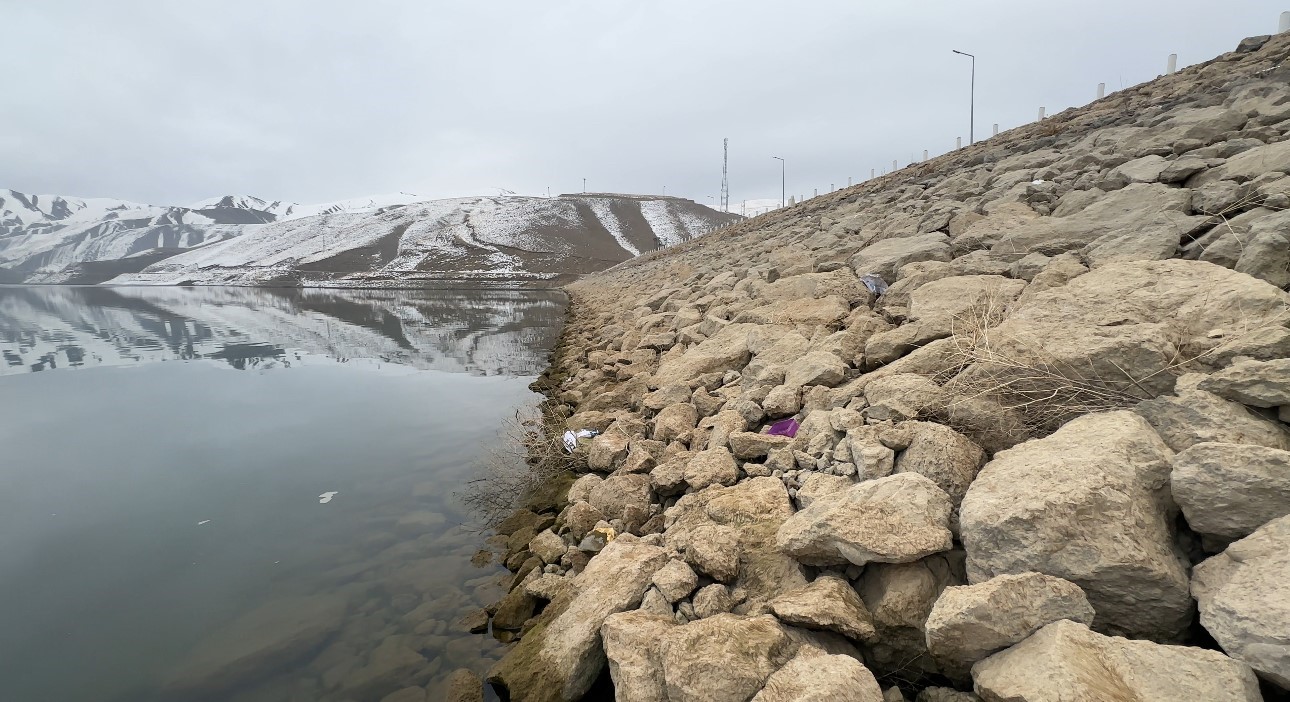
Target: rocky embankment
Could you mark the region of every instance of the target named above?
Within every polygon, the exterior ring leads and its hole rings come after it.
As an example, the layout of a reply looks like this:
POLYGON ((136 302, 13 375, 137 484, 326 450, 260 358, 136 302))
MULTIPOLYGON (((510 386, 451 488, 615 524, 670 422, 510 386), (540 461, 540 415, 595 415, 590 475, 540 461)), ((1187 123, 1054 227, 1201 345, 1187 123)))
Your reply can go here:
POLYGON ((1235 52, 936 159, 578 281, 563 346, 542 382, 551 412, 569 428, 602 432, 580 450, 586 467, 555 512, 520 511, 503 525, 497 543, 515 574, 513 591, 490 611, 493 631, 514 630, 519 641, 488 676, 514 700, 573 700, 614 694, 617 700, 1127 701, 1284 699, 1290 686, 1290 299, 1290 66, 1290 35, 1246 39, 1235 52), (771 435, 770 424, 796 418, 795 436, 771 435))

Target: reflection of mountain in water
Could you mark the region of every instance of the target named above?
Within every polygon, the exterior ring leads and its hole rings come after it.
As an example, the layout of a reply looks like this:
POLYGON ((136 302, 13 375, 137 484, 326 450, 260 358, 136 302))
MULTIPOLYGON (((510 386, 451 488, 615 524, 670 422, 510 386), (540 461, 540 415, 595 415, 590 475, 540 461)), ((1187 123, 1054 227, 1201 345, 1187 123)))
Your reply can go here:
POLYGON ((72 367, 206 358, 223 360, 238 368, 265 368, 319 360, 318 355, 339 361, 370 359, 415 367, 476 374, 537 375, 558 333, 564 302, 562 293, 537 290, 362 290, 205 288, 0 287, 0 374, 72 367))

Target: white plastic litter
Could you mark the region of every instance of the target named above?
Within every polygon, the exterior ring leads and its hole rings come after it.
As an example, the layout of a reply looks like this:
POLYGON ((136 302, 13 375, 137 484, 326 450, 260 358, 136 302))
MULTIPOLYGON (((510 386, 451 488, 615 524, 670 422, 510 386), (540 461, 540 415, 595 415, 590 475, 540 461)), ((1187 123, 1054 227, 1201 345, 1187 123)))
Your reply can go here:
POLYGON ((208 523, 212 520, 206 519, 208 520, 203 520, 198 522, 197 525, 200 526, 208 523))
POLYGON ((338 494, 338 491, 329 491, 323 493, 319 495, 319 503, 324 504, 328 503, 338 494))
POLYGON ((562 438, 564 447, 567 453, 571 453, 576 449, 578 439, 583 438, 591 438, 598 435, 599 431, 582 429, 577 431, 569 430, 564 433, 562 438))

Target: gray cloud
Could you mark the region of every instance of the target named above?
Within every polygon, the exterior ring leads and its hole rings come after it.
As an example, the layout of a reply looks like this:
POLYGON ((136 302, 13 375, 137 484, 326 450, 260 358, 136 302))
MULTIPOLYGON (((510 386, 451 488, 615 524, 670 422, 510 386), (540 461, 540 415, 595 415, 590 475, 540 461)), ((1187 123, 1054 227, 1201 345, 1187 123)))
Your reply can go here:
POLYGON ((967 134, 968 59, 949 53, 953 47, 977 54, 977 137, 1033 120, 1041 104, 1051 113, 1092 100, 1098 81, 1114 90, 1156 77, 1173 51, 1184 67, 1229 50, 1244 36, 1274 31, 1282 4, 1260 0, 1240 3, 1240 11, 1219 11, 1207 1, 1040 3, 1030 1, 879 3, 856 0, 764 1, 595 0, 539 3, 511 0, 475 3, 310 0, 201 3, 131 0, 6 3, 0 52, 0 185, 28 192, 113 197, 179 205, 213 195, 240 192, 307 203, 398 190, 436 196, 488 193, 502 187, 524 194, 579 191, 584 176, 591 190, 677 194, 706 203, 719 191, 721 138, 731 139, 731 200, 737 211, 740 199, 779 197, 779 155, 788 159, 789 194, 807 194, 931 152, 942 153, 967 134))

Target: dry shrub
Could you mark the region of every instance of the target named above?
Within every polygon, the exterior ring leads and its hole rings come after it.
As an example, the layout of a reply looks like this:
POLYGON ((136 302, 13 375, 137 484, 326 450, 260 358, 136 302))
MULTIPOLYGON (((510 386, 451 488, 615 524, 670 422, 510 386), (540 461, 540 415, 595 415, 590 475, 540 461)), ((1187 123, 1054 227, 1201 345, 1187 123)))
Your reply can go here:
POLYGON ((564 451, 562 438, 564 429, 563 418, 551 411, 548 402, 536 407, 516 411, 513 418, 506 420, 495 444, 490 447, 487 455, 478 462, 477 477, 467 482, 459 495, 464 505, 486 526, 493 526, 521 507, 530 496, 563 473, 569 471, 585 472, 585 452, 577 451, 571 455, 564 451))
POLYGON ((1197 320, 1175 320, 1166 330, 1171 354, 1161 356, 1153 371, 1138 378, 1106 358, 1112 369, 1095 366, 1091 358, 1084 362, 1071 362, 1053 353, 1039 336, 1013 330, 1003 332, 996 328, 1008 313, 1008 302, 992 296, 956 317, 951 338, 953 363, 939 380, 958 397, 947 409, 951 418, 954 414, 955 404, 984 398, 1019 420, 1030 437, 1046 436, 1070 420, 1085 414, 1131 408, 1143 400, 1155 398, 1161 375, 1178 375, 1203 368, 1206 359, 1231 347, 1248 336, 1271 327, 1283 325, 1290 311, 1284 309, 1275 317, 1239 322, 1229 337, 1211 344, 1197 343, 1204 338, 1195 327, 1197 320))

